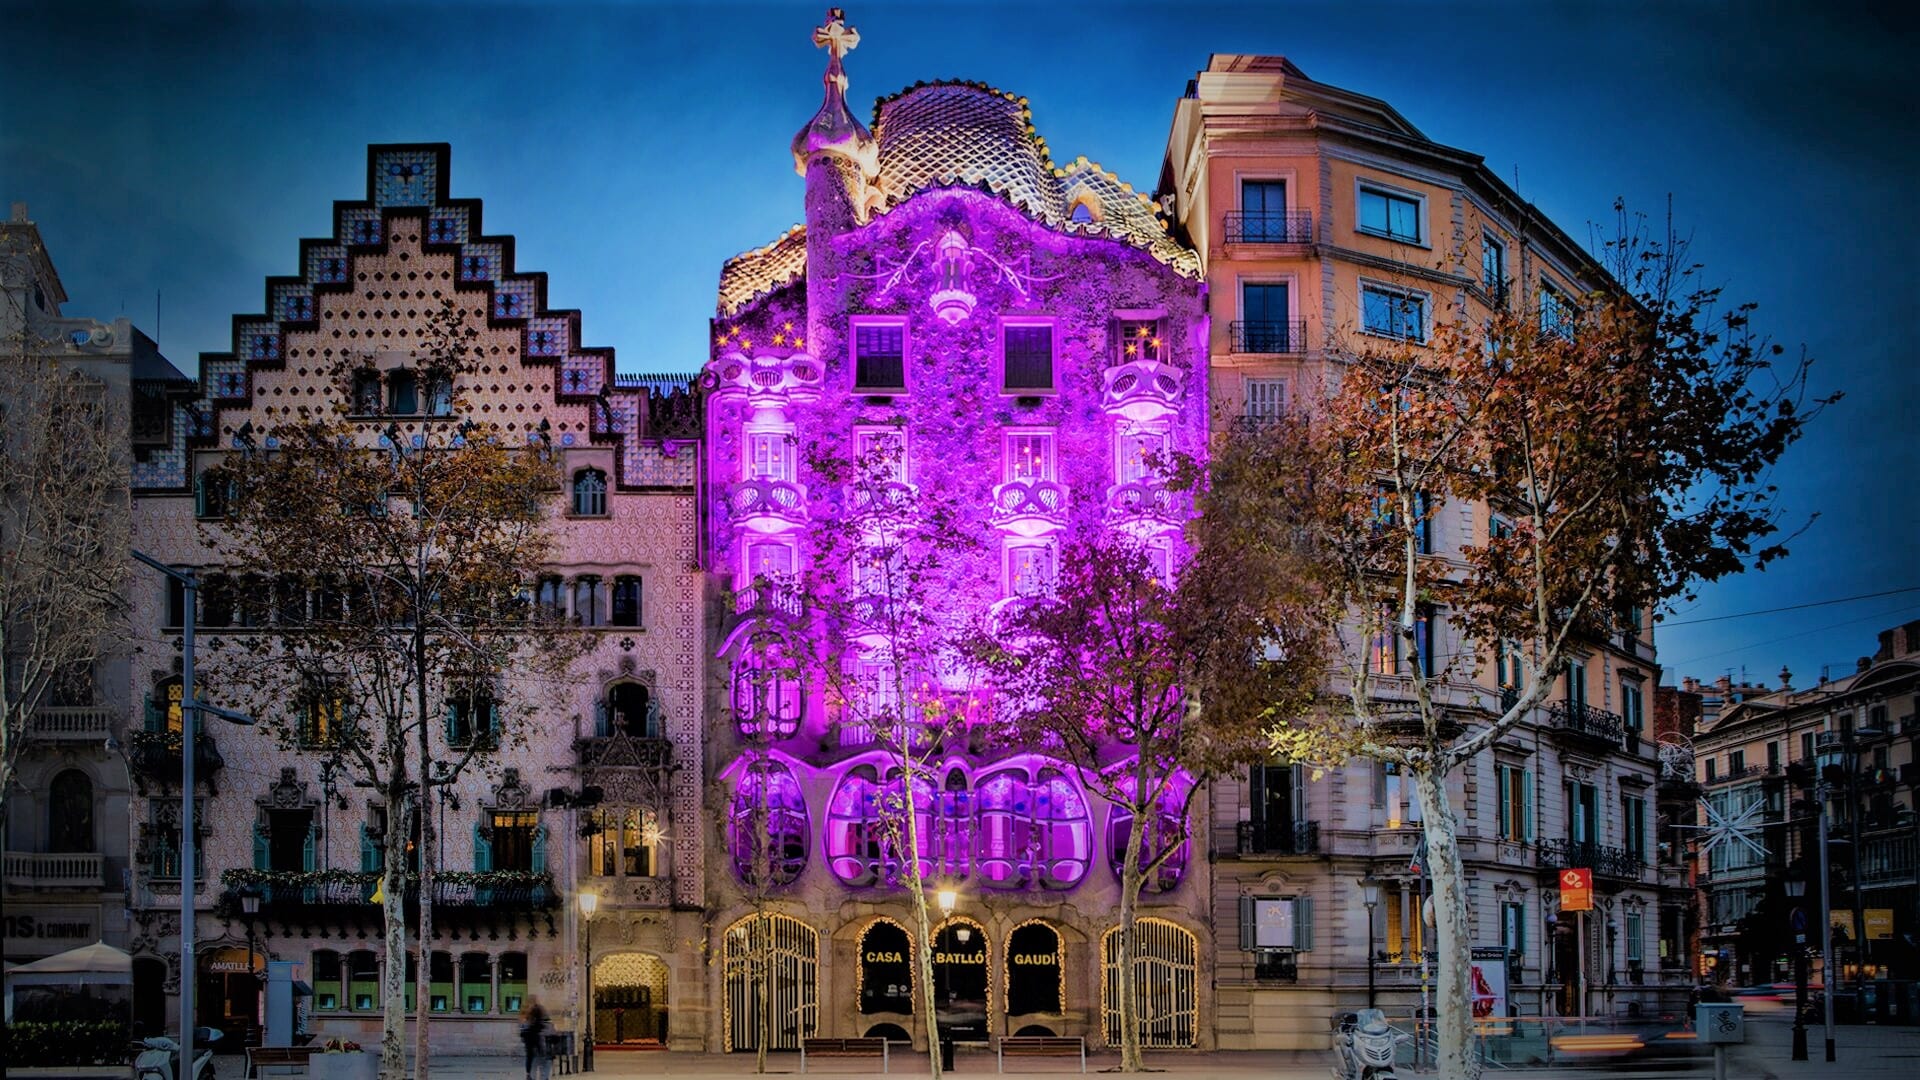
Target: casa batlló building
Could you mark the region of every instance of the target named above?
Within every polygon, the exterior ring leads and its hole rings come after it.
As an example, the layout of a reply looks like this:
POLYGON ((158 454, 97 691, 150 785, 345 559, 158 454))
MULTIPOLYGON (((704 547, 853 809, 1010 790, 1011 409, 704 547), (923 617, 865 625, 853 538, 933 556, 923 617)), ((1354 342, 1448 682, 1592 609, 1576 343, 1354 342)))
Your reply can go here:
MULTIPOLYGON (((451 198, 447 147, 374 146, 365 199, 336 204, 334 235, 301 243, 297 275, 268 281, 264 314, 236 316, 233 353, 203 356, 198 382, 166 398, 163 438, 135 455, 135 541, 156 558, 217 573, 204 533, 220 524, 199 477, 291 406, 342 392, 319 373, 345 350, 377 371, 349 405, 370 434, 448 421, 408 367, 428 306, 452 296, 481 335, 484 369, 458 392, 466 407, 516 438, 549 439, 567 484, 551 572, 528 586, 596 636, 565 694, 529 718, 527 741, 494 754, 442 804, 440 866, 532 885, 437 893, 429 1012, 446 1049, 511 1046, 513 1012, 539 994, 566 1030, 587 1023, 578 891, 603 897, 592 927, 595 1039, 715 1052, 794 1047, 805 1034, 924 1040, 905 861, 963 897, 932 934, 938 996, 964 1038, 1042 1032, 1118 1041, 1110 964, 1125 818, 1040 747, 998 745, 980 730, 947 737, 919 781, 920 847, 907 852, 878 819, 901 790, 897 758, 805 667, 810 612, 759 585, 802 570, 863 495, 819 467, 820 454, 891 461, 873 496, 944 500, 971 541, 940 602, 957 616, 982 620, 1050 586, 1066 535, 1120 529, 1144 543, 1155 574, 1178 572, 1187 508, 1148 467, 1159 453, 1204 453, 1209 433, 1271 416, 1336 361, 1344 334, 1421 340, 1449 305, 1558 304, 1602 278, 1590 259, 1467 153, 1430 142, 1383 102, 1317 83, 1280 57, 1214 57, 1178 104, 1156 198, 1083 159, 1056 164, 1019 96, 974 83, 922 83, 880 100, 868 126, 849 111, 843 60, 859 39, 835 14, 814 35, 827 54, 823 102, 793 141, 804 224, 722 267, 710 355, 697 375, 616 377, 612 351, 582 346, 580 315, 548 308, 545 277, 516 269, 511 239, 483 234, 478 200, 451 198)), ((1376 763, 1319 774, 1277 761, 1212 785, 1191 820, 1154 823, 1188 841, 1150 882, 1140 907, 1149 1047, 1322 1048, 1330 1011, 1367 1002, 1411 1010, 1426 953, 1411 785, 1376 763)), ((1454 779, 1476 945, 1491 1011, 1620 1013, 1668 1008, 1683 988, 1680 863, 1655 854, 1650 806, 1658 759, 1640 704, 1657 670, 1646 619, 1624 612, 1619 633, 1584 643, 1553 701, 1454 779), (1599 903, 1582 917, 1559 911, 1559 871, 1594 869, 1599 903)), ((323 749, 284 748, 254 730, 215 725, 199 744, 201 1020, 235 1031, 258 1015, 249 957, 304 962, 311 1030, 365 1037, 378 1030, 383 956, 371 886, 383 805, 330 770, 323 749), (236 912, 227 882, 286 874, 251 925, 236 912)), ((178 984, 180 599, 154 581, 137 591, 133 763, 132 939, 139 1000, 157 1016, 178 984)), ((1423 654, 1484 653, 1479 675, 1446 689, 1457 719, 1471 725, 1523 678, 1513 651, 1462 641, 1439 609, 1422 622, 1423 654)), ((1444 560, 1499 525, 1484 506, 1436 507, 1429 554, 1444 560)), ((237 609, 201 607, 203 638, 256 633, 237 609)), ((1381 646, 1382 692, 1409 658, 1381 646)))
MULTIPOLYGON (((994 745, 982 729, 948 732, 920 775, 918 853, 885 836, 902 770, 866 716, 838 709, 819 671, 764 672, 811 652, 797 639, 818 631, 812 611, 762 611, 776 582, 812 563, 825 520, 860 512, 862 498, 939 500, 970 543, 941 574, 937 603, 961 624, 1050 590, 1064 536, 1086 529, 1126 529, 1145 544, 1161 574, 1179 563, 1184 512, 1149 467, 1159 453, 1205 453, 1207 325, 1197 257, 1168 235, 1144 197, 1085 160, 1056 168, 1015 94, 964 82, 917 85, 878 102, 871 132, 848 113, 841 59, 858 37, 835 18, 815 38, 830 54, 823 105, 793 141, 794 164, 805 180, 805 224, 723 269, 712 359, 704 370, 708 570, 728 589, 710 626, 722 697, 708 704, 717 777, 708 841, 731 857, 712 859, 711 921, 723 930, 717 1049, 755 1046, 761 1029, 751 969, 755 920, 768 920, 779 958, 773 1046, 791 1048, 806 1034, 924 1039, 901 864, 917 856, 928 879, 960 891, 963 907, 933 929, 934 982, 959 1038, 1026 1033, 1085 1035, 1090 1043, 1118 1041, 1108 953, 1119 907, 1117 845, 1130 819, 1090 794, 1073 768, 1033 747, 994 745), (758 915, 740 885, 753 879, 755 802, 768 806, 782 852, 769 905, 758 915), (882 457, 882 475, 837 480, 808 465, 824 455, 857 462, 882 457), (740 751, 762 735, 772 739, 765 756, 740 751)), ((1157 974, 1145 1036, 1151 1046, 1210 1046, 1209 882, 1196 852, 1184 849, 1153 880, 1142 911, 1143 951, 1157 974)), ((863 642, 832 661, 891 677, 885 642, 863 642)))

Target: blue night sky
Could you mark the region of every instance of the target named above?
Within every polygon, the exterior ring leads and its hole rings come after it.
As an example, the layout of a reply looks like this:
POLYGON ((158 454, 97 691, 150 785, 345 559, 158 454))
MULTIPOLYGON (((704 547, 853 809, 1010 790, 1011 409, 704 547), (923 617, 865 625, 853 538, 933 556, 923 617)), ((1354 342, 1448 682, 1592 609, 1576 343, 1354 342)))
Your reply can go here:
MULTIPOLYGON (((452 194, 485 200, 487 231, 516 235, 519 267, 547 271, 552 305, 582 309, 585 343, 617 347, 621 371, 690 371, 700 364, 721 260, 774 238, 803 212, 786 145, 817 105, 823 57, 808 40, 825 4, 344 4, 100 5, 70 0, 45 7, 9 3, 7 60, 0 71, 0 198, 29 202, 70 295, 69 314, 133 318, 183 369, 228 344, 229 317, 262 309, 264 277, 294 272, 298 239, 328 234, 332 200, 363 197, 366 143, 440 140, 453 144, 452 194)), ((1435 139, 1474 151, 1578 238, 1620 197, 1657 212, 1670 194, 1697 256, 1734 297, 1759 301, 1762 327, 1817 357, 1816 386, 1848 393, 1774 475, 1794 521, 1819 513, 1784 564, 1719 585, 1670 616, 1679 622, 1919 586, 1915 356, 1886 308, 1910 313, 1916 296, 1912 61, 1920 41, 1913 15, 1761 4, 1102 4, 853 3, 848 18, 865 39, 848 64, 855 109, 919 79, 975 78, 1026 96, 1057 158, 1086 154, 1145 190, 1154 186, 1174 101, 1211 52, 1284 53, 1315 79, 1386 99, 1435 139)), ((1876 599, 1662 629, 1658 644, 1669 674, 1741 673, 1769 683, 1784 662, 1803 686, 1871 651, 1874 631, 1920 615, 1919 589, 1876 599)))

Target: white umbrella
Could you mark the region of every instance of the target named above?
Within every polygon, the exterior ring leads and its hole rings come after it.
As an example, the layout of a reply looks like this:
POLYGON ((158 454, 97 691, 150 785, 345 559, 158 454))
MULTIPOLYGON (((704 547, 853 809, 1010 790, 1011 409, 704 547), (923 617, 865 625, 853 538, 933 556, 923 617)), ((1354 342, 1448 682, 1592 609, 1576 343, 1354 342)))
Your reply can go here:
POLYGON ((100 942, 10 968, 3 974, 8 990, 18 986, 53 985, 130 985, 132 981, 131 958, 128 953, 100 942))

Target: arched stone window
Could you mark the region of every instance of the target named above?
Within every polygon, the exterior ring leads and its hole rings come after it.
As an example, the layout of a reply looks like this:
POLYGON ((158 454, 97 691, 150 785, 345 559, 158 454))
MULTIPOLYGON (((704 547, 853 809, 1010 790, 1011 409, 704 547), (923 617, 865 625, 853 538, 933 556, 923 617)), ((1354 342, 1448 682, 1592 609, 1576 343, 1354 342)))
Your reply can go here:
POLYGON ((996 773, 980 784, 979 867, 983 884, 993 888, 1024 888, 1036 882, 1044 889, 1069 889, 1083 880, 1092 857, 1092 824, 1084 797, 1075 783, 1056 768, 1042 766, 1036 779, 1019 767, 996 773))
POLYGON ((826 840, 826 851, 833 874, 847 885, 863 886, 872 884, 879 878, 886 832, 879 808, 879 786, 870 766, 859 766, 844 775, 829 801, 826 840))
POLYGON ((795 733, 803 713, 803 692, 799 665, 791 658, 785 643, 777 634, 756 634, 735 664, 733 671, 732 705, 736 726, 743 737, 787 738, 795 733))
MULTIPOLYGON (((1198 1010, 1197 939, 1192 932, 1168 920, 1141 916, 1135 923, 1132 987, 1142 1046, 1153 1048, 1178 1048, 1194 1046, 1198 1010)), ((1121 927, 1109 928, 1102 940, 1102 992, 1105 1038, 1110 1047, 1120 1043, 1121 1001, 1118 980, 1121 927)))
MULTIPOLYGON (((1177 777, 1167 784, 1155 814, 1147 823, 1141 851, 1137 856, 1143 866, 1150 862, 1171 843, 1178 842, 1178 847, 1144 883, 1147 892, 1166 892, 1178 885, 1184 873, 1192 849, 1184 812, 1189 781, 1177 777)), ((1133 815, 1116 805, 1109 813, 1107 843, 1110 865, 1117 879, 1131 838, 1133 815)))
POLYGON ((637 682, 623 680, 612 684, 602 705, 597 734, 605 737, 618 731, 632 738, 662 738, 660 708, 647 686, 637 682))
POLYGON ((48 851, 55 853, 93 852, 95 848, 93 814, 93 786, 91 780, 77 769, 67 769, 56 775, 51 782, 48 795, 48 851))
POLYGON ((572 512, 575 516, 598 517, 607 515, 607 478, 604 472, 596 468, 585 468, 575 472, 572 487, 572 512))
POLYGON ((743 882, 754 884, 762 856, 770 870, 770 885, 784 885, 798 878, 806 866, 809 844, 808 815, 804 795, 789 769, 776 761, 758 761, 739 780, 730 808, 728 828, 729 847, 737 874, 743 882), (764 852, 756 845, 765 842, 764 852))
POLYGON ((911 937, 900 923, 883 917, 875 920, 861 933, 859 949, 859 966, 856 972, 859 1010, 862 1014, 891 1013, 909 1014, 914 1012, 917 999, 913 991, 916 980, 911 937))

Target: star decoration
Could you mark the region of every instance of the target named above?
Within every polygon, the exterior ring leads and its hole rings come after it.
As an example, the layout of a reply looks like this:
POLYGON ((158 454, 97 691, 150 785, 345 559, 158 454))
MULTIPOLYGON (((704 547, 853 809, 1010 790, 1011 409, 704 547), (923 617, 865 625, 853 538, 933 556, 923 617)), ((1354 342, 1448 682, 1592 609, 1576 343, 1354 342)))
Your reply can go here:
POLYGON ((1125 346, 1125 355, 1129 356, 1129 357, 1137 355, 1138 349, 1137 345, 1130 343, 1125 346))
POLYGON ((775 332, 772 337, 772 344, 777 346, 785 344, 786 335, 781 332, 775 332))
POLYGON ((797 349, 804 348, 805 346, 805 341, 803 337, 796 336, 793 340, 793 347, 797 349))

